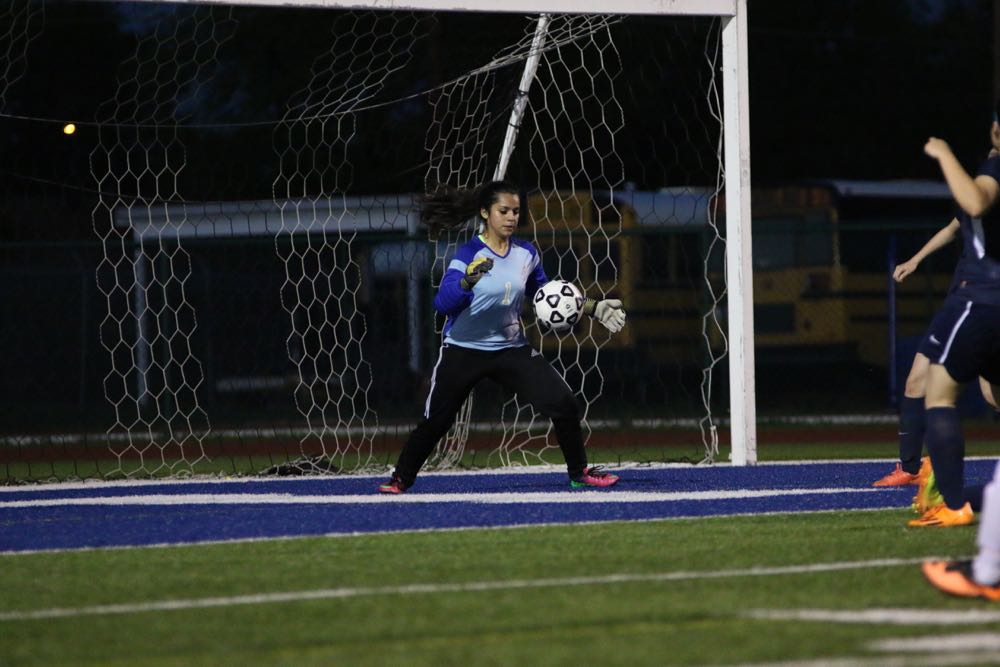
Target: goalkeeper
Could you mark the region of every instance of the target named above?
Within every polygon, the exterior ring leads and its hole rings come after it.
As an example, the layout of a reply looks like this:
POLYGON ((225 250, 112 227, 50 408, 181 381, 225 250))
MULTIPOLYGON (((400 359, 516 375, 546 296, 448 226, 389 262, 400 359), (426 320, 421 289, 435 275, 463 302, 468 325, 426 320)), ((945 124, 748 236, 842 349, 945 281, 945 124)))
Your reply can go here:
MULTIPOLYGON (((444 229, 458 229, 474 216, 482 223, 481 232, 459 248, 447 268, 433 303, 436 310, 446 317, 440 351, 421 419, 401 451, 392 478, 378 488, 381 493, 401 493, 413 485, 418 473, 436 445, 454 424, 458 411, 479 381, 488 378, 511 390, 552 421, 557 440, 564 457, 572 488, 607 487, 619 481, 617 476, 588 465, 580 422, 581 413, 572 389, 539 352, 528 346, 520 317, 522 303, 548 281, 536 248, 530 243, 513 237, 521 213, 518 189, 507 181, 494 181, 474 190, 444 189, 419 200, 421 220, 435 235, 444 229)), ((586 300, 584 310, 614 335, 625 325, 625 313, 620 300, 586 300)))

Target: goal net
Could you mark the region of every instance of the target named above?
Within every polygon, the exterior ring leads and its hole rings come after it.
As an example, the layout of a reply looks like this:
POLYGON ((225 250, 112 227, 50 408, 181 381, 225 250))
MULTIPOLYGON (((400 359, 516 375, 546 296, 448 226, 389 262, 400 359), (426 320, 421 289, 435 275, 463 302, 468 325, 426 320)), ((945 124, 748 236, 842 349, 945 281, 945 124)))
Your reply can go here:
MULTIPOLYGON (((430 302, 455 249, 477 231, 473 225, 433 240, 418 223, 414 197, 442 185, 471 188, 502 175, 522 188, 522 222, 517 234, 538 246, 547 275, 575 282, 588 296, 622 298, 629 324, 615 337, 589 319, 568 335, 544 334, 524 315, 529 338, 573 388, 583 408, 587 446, 623 460, 713 460, 719 455, 716 428, 730 401, 722 360, 726 354, 723 197, 722 19, 708 15, 623 15, 408 11, 197 3, 45 2, 14 0, 1 18, 11 27, 0 33, 0 120, 7 166, 0 177, 5 193, 33 193, 25 206, 6 204, 2 242, 10 254, 7 275, 52 272, 15 290, 11 301, 24 327, 6 343, 35 339, 42 351, 8 363, 2 450, 7 479, 387 470, 422 410, 443 324, 430 302), (44 301, 69 284, 81 294, 72 312, 47 319, 44 301), (41 93, 54 78, 65 82, 65 95, 41 93), (48 423, 18 404, 46 405, 48 423)), ((438 467, 561 462, 550 425, 515 395, 483 382, 429 464, 438 467)))

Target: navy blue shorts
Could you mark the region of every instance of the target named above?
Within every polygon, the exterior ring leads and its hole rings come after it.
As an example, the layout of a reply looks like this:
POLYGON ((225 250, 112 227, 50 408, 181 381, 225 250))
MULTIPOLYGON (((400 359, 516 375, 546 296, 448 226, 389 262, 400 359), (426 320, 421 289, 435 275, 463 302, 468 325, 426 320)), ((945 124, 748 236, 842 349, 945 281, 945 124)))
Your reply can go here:
POLYGON ((918 347, 918 352, 929 358, 932 363, 938 363, 947 342, 956 324, 965 311, 968 301, 950 295, 943 303, 941 307, 935 314, 925 334, 918 347))
POLYGON ((936 354, 927 356, 934 362, 944 366, 952 378, 959 382, 969 382, 980 376, 993 383, 1000 383, 1000 306, 958 301, 958 307, 952 308, 948 303, 939 313, 935 318, 927 338, 929 346, 936 354), (942 324, 949 320, 953 323, 947 333, 934 328, 936 324, 942 324), (932 335, 943 344, 935 345, 931 339, 932 335))

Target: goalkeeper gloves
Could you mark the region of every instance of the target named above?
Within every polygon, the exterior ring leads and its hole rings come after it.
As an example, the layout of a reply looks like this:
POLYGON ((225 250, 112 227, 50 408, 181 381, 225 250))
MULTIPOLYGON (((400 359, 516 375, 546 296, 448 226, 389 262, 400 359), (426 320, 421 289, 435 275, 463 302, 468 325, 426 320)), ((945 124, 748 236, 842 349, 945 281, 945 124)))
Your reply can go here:
POLYGON ((626 314, 622 306, 622 301, 617 299, 606 299, 602 300, 586 299, 584 306, 584 312, 592 317, 596 318, 611 334, 618 333, 624 327, 626 319, 626 314))
POLYGON ((462 289, 467 291, 471 291, 475 284, 486 274, 493 268, 493 259, 486 257, 480 257, 475 259, 467 266, 465 276, 460 280, 462 289))

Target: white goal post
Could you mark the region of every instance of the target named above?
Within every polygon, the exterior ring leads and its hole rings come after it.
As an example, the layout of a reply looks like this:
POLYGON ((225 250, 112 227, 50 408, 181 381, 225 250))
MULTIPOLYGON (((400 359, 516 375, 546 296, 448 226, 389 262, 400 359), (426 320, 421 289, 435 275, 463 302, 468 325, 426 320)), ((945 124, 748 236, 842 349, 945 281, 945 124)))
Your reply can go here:
MULTIPOLYGON (((750 213, 750 176, 747 17, 745 0, 620 0, 611 6, 604 0, 169 0, 174 3, 201 4, 380 10, 452 11, 539 14, 596 14, 702 16, 718 17, 722 24, 721 42, 723 101, 724 162, 726 229, 725 273, 728 304, 729 397, 731 420, 731 460, 734 465, 756 464, 756 416, 750 213)), ((154 4, 164 0, 138 0, 154 4)))

